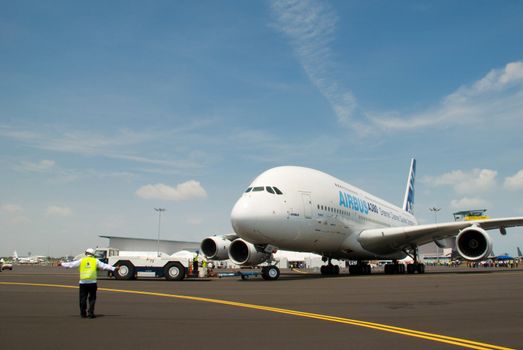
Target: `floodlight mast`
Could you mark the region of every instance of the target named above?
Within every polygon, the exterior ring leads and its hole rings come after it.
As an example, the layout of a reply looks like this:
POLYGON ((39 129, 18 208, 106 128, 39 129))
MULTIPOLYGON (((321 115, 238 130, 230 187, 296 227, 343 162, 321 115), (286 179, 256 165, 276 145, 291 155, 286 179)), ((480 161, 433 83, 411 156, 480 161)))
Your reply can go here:
POLYGON ((160 242, 160 237, 161 219, 161 213, 167 210, 164 208, 154 208, 154 210, 158 212, 159 216, 158 223, 158 228, 157 245, 157 255, 159 258, 160 254, 159 248, 160 242))
MULTIPOLYGON (((433 207, 428 209, 430 210, 428 211, 434 212, 435 220, 435 225, 437 222, 437 214, 441 209, 442 208, 433 207)), ((436 246, 437 258, 437 263, 439 266, 439 246, 436 246)))
POLYGON ((435 223, 437 223, 437 214, 441 209, 442 208, 433 207, 428 209, 430 210, 428 211, 434 212, 435 219, 435 223))

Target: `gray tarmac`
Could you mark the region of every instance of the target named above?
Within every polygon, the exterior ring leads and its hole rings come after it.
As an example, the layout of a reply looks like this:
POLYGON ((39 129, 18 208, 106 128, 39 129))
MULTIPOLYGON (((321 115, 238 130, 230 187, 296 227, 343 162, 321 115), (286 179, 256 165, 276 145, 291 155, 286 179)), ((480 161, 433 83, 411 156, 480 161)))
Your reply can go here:
POLYGON ((95 320, 79 318, 78 289, 58 287, 62 285, 77 287, 79 272, 55 267, 31 266, 15 266, 14 270, 0 272, 0 349, 81 349, 85 348, 140 349, 190 348, 195 349, 317 349, 460 349, 466 347, 460 342, 452 344, 411 336, 413 330, 479 342, 478 348, 487 348, 486 344, 523 350, 523 269, 447 268, 428 267, 425 275, 395 275, 347 276, 322 278, 318 275, 284 272, 278 281, 265 281, 260 278, 243 281, 237 278, 208 279, 173 282, 157 279, 124 281, 100 278, 95 320), (285 309, 290 312, 279 313, 265 309, 248 308, 241 305, 225 305, 210 301, 183 299, 167 295, 209 298, 285 309), (406 328, 406 334, 391 333, 378 329, 360 327, 362 321, 406 328), (48 284, 57 286, 2 284, 2 282, 48 284), (162 294, 133 294, 123 292, 130 290, 162 294), (305 317, 296 311, 318 314, 323 316, 305 317), (342 322, 336 322, 331 316, 342 318, 342 322), (352 325, 345 319, 356 320, 352 325))

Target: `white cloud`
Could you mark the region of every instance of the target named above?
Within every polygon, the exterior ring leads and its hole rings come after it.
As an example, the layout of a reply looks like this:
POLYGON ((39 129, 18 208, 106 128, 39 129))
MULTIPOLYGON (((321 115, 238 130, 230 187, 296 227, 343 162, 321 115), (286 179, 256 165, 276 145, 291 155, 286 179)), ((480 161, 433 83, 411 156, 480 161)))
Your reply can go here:
POLYGON ((248 129, 243 129, 237 128, 231 134, 228 139, 229 144, 234 145, 236 150, 240 149, 242 157, 252 160, 264 162, 280 163, 286 163, 290 160, 297 162, 301 160, 308 160, 312 158, 322 158, 335 154, 341 145, 341 141, 330 136, 317 135, 316 137, 304 140, 300 139, 282 139, 262 130, 248 129))
POLYGON ((152 184, 143 186, 136 191, 137 196, 144 199, 155 199, 170 200, 181 201, 196 198, 203 198, 207 197, 207 193, 200 183, 194 180, 190 180, 173 187, 160 183, 152 185, 152 184))
POLYGON ((523 170, 518 171, 514 176, 511 176, 506 178, 504 183, 504 187, 509 190, 523 190, 523 170))
POLYGON ((20 170, 30 172, 35 172, 39 173, 49 171, 55 166, 56 162, 52 160, 40 160, 42 161, 36 163, 34 162, 30 162, 24 161, 20 162, 20 164, 17 168, 20 170))
POLYGON ((48 207, 46 213, 47 216, 51 216, 62 217, 70 216, 72 214, 72 210, 68 207, 61 206, 57 206, 53 205, 48 207))
POLYGON ((472 94, 478 94, 483 92, 488 91, 500 90, 508 86, 515 84, 522 83, 523 81, 523 60, 518 62, 513 62, 506 65, 504 69, 497 70, 493 70, 490 72, 483 78, 474 84, 472 88, 464 91, 472 94))
POLYGON ((490 206, 490 203, 480 198, 473 198, 465 197, 458 200, 452 200, 451 203, 451 207, 455 209, 461 210, 476 209, 482 209, 486 208, 490 206))
POLYGON ((4 205, 0 205, 0 213, 6 214, 5 215, 9 223, 16 225, 21 224, 29 223, 31 220, 24 214, 24 210, 20 205, 14 204, 2 204, 4 205))
MULTIPOLYGON (((155 129, 135 131, 125 129, 108 134, 90 130, 64 130, 60 128, 47 128, 38 124, 33 131, 20 130, 19 128, 0 124, 0 138, 11 139, 34 148, 63 153, 68 153, 83 156, 94 156, 133 162, 177 169, 182 168, 199 168, 210 160, 201 152, 188 152, 175 156, 171 153, 151 156, 140 154, 144 144, 157 143, 161 140, 177 141, 181 148, 195 139, 202 140, 201 135, 192 132, 206 126, 209 123, 197 121, 177 129, 159 130, 155 129)), ((50 166, 52 161, 44 161, 44 163, 36 163, 22 162, 21 169, 34 171, 40 167, 50 166)))
POLYGON ((192 217, 194 218, 189 218, 187 219, 187 223, 191 224, 192 225, 201 225, 203 221, 203 219, 202 218, 198 218, 192 217))
POLYGON ((459 170, 452 171, 436 177, 426 177, 421 181, 434 187, 445 186, 451 186, 457 193, 464 194, 471 194, 488 191, 496 186, 496 180, 497 172, 489 169, 473 169, 472 171, 466 172, 459 170))
POLYGON ((0 206, 0 210, 8 214, 18 214, 22 212, 23 210, 21 206, 14 204, 5 204, 0 206))
POLYGON ((287 37, 303 69, 312 83, 326 99, 342 125, 350 127, 362 135, 382 131, 415 130, 432 126, 467 125, 490 120, 494 115, 498 122, 503 120, 516 121, 523 119, 523 61, 511 62, 501 69, 493 69, 482 78, 468 85, 464 85, 448 95, 442 98, 440 102, 419 112, 406 114, 395 111, 377 112, 362 109, 351 90, 345 87, 338 77, 331 47, 335 32, 338 18, 333 9, 325 2, 310 0, 301 0, 286 1, 274 0, 271 7, 274 19, 274 27, 287 37))
POLYGON ((289 40, 305 72, 312 83, 326 99, 335 113, 339 122, 345 125, 350 125, 349 122, 353 117, 357 107, 357 101, 351 91, 343 87, 336 75, 336 69, 333 63, 330 45, 333 39, 338 17, 325 1, 302 0, 286 1, 274 0, 271 7, 275 20, 274 27, 285 35, 289 40))
POLYGON ((368 113, 368 118, 378 127, 383 130, 413 130, 438 125, 461 124, 461 125, 488 120, 495 117, 498 122, 502 119, 519 120, 523 119, 523 61, 508 63, 504 68, 492 70, 481 79, 470 85, 463 86, 441 100, 439 104, 422 112, 409 115, 402 115, 397 112, 375 113, 368 113))

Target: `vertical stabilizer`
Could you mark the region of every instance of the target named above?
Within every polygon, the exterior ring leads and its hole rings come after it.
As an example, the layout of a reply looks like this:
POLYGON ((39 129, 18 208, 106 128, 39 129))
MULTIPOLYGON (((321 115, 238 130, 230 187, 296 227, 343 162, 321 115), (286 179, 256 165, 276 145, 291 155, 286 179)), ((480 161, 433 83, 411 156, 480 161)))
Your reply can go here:
POLYGON ((517 247, 518 258, 519 256, 520 258, 523 257, 523 255, 519 247, 517 247))
POLYGON ((406 188, 403 205, 403 210, 410 213, 411 214, 413 214, 414 204, 414 198, 415 190, 414 186, 415 182, 416 162, 417 161, 413 158, 411 161, 410 169, 406 188))

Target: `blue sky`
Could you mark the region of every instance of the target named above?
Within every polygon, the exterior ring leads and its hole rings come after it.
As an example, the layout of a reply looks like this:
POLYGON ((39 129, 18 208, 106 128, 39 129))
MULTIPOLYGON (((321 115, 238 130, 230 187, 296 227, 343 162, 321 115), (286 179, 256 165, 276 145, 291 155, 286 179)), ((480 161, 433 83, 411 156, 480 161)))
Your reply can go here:
MULTIPOLYGON (((48 255, 76 254, 88 247, 107 243, 97 235, 108 234, 156 238, 158 217, 153 207, 167 208, 162 218, 162 239, 199 240, 205 236, 232 232, 228 216, 235 201, 255 176, 273 166, 292 164, 318 168, 396 204, 401 204, 410 158, 418 158, 415 211, 421 223, 435 220, 428 207, 442 207, 437 220, 450 221, 455 210, 485 207, 493 217, 523 216, 523 125, 523 4, 519 1, 295 1, 190 1, 122 2, 18 1, 4 3, 0 12, 0 180, 0 255, 9 255, 13 252, 48 255)), ((492 231, 496 252, 515 253, 515 246, 523 246, 523 229, 511 229, 507 238, 492 231)))

